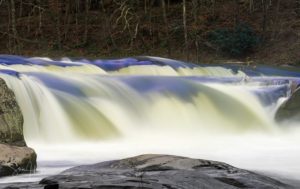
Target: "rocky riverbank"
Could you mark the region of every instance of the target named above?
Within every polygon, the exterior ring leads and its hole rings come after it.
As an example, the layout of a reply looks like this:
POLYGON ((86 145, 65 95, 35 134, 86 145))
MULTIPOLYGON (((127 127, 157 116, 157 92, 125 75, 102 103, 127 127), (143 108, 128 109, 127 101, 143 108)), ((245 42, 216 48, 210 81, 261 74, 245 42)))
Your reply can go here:
POLYGON ((23 132, 23 117, 20 109, 16 101, 14 94, 7 86, 4 80, 0 79, 0 176, 16 175, 16 174, 32 172, 36 169, 36 154, 33 149, 27 147, 24 139, 23 132))

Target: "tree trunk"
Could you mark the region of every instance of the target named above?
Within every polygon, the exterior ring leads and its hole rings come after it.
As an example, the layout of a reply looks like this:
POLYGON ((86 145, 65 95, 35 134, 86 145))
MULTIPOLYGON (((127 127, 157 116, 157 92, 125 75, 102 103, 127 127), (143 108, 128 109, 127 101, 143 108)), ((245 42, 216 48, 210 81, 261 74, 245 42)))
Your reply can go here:
POLYGON ((54 10, 56 14, 55 13, 56 17, 56 24, 57 40, 57 46, 58 50, 61 50, 62 48, 61 32, 61 10, 62 6, 61 2, 58 1, 60 0, 56 0, 55 3, 56 3, 55 7, 56 9, 54 10))
POLYGON ((236 27, 239 23, 239 19, 240 15, 239 16, 240 13, 238 12, 240 12, 239 8, 240 10, 239 4, 239 0, 235 0, 235 19, 234 22, 236 27))
MULTIPOLYGON (((108 34, 114 50, 117 50, 118 49, 112 34, 111 21, 111 17, 108 16, 108 13, 107 13, 105 8, 104 5, 103 1, 101 1, 101 7, 104 14, 104 21, 105 25, 104 29, 106 30, 107 29, 108 34)), ((107 47, 109 51, 110 50, 110 46, 106 40, 107 47)))
POLYGON ((266 34, 267 22, 267 10, 268 12, 267 7, 267 0, 262 0, 263 15, 263 21, 262 25, 263 37, 266 38, 266 34))
POLYGON ((152 16, 152 9, 154 2, 154 0, 152 0, 150 1, 149 10, 149 33, 151 40, 151 47, 154 48, 154 40, 153 31, 152 16))
POLYGON ((192 11, 195 25, 196 23, 197 25, 198 17, 199 4, 198 0, 192 0, 192 11))
POLYGON ((57 15, 56 21, 56 25, 57 37, 57 44, 58 50, 61 50, 62 49, 61 38, 61 30, 60 32, 61 28, 60 30, 61 26, 60 15, 61 14, 57 15))
MULTIPOLYGON (((79 6, 79 0, 75 0, 75 24, 76 36, 78 33, 78 18, 79 8, 80 4, 79 6)), ((79 43, 80 39, 79 41, 78 37, 76 37, 76 46, 78 46, 80 42, 79 43)), ((103 2, 102 0, 101 2, 103 2)))
POLYGON ((22 17, 23 11, 23 2, 24 1, 20 0, 19 14, 19 17, 22 17))
POLYGON ((41 0, 36 1, 38 2, 39 6, 39 25, 38 32, 40 36, 42 33, 42 5, 41 0))
POLYGON ((196 53, 196 63, 200 62, 199 61, 199 37, 197 34, 195 38, 196 53))
POLYGON ((188 62, 189 59, 188 44, 187 28, 186 17, 186 0, 183 0, 183 22, 184 34, 185 48, 186 58, 188 62))
POLYGON ((10 2, 7 1, 8 19, 7 29, 8 37, 8 42, 7 47, 9 52, 11 53, 13 51, 12 48, 12 41, 10 32, 11 34, 11 27, 10 29, 11 23, 11 13, 10 2))
POLYGON ((147 14, 147 10, 148 0, 144 0, 144 14, 146 15, 147 14))
POLYGON ((163 12, 163 17, 166 29, 167 47, 169 57, 171 54, 171 47, 170 42, 169 31, 169 27, 166 11, 166 5, 165 0, 161 0, 163 12))
POLYGON ((85 0, 85 27, 84 34, 83 43, 86 44, 87 44, 88 32, 88 21, 89 7, 89 0, 85 0))
POLYGON ((300 0, 295 0, 296 5, 295 10, 296 13, 298 18, 300 18, 300 0))
POLYGON ((274 40, 279 32, 280 28, 280 21, 279 17, 280 19, 279 15, 281 0, 277 0, 276 11, 274 17, 274 19, 273 24, 274 22, 272 36, 271 35, 271 40, 274 40))
POLYGON ((19 47, 18 35, 16 27, 16 15, 15 2, 14 0, 10 0, 11 16, 11 27, 13 36, 14 46, 14 51, 17 51, 19 47))
POLYGON ((71 15, 70 17, 71 8, 71 4, 70 0, 67 0, 66 3, 66 8, 64 22, 64 40, 66 40, 67 39, 70 27, 70 23, 71 15))
POLYGON ((215 1, 217 0, 211 0, 212 6, 212 12, 214 18, 215 16, 215 12, 216 2, 215 1))
POLYGON ((251 14, 254 10, 254 4, 253 0, 249 0, 249 11, 251 14))

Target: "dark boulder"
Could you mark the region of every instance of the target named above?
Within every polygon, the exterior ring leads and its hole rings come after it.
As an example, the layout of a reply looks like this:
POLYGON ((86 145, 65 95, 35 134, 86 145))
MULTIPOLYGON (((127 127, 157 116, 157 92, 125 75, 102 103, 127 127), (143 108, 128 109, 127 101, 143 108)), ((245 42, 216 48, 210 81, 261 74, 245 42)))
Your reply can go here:
POLYGON ((260 188, 269 189, 290 188, 289 186, 268 177, 264 176, 248 171, 236 168, 227 164, 219 162, 197 159, 166 155, 143 155, 135 157, 114 161, 105 162, 91 165, 78 166, 67 170, 58 175, 52 176, 44 179, 39 183, 48 188, 57 187, 65 189, 73 188, 98 189, 131 189, 135 188, 146 189, 191 189, 198 188, 213 189, 217 188, 221 189, 242 188, 260 188))
POLYGON ((300 121, 300 88, 298 88, 287 101, 282 104, 277 111, 275 117, 276 120, 280 122, 288 120, 292 121, 292 120, 296 121, 300 121))

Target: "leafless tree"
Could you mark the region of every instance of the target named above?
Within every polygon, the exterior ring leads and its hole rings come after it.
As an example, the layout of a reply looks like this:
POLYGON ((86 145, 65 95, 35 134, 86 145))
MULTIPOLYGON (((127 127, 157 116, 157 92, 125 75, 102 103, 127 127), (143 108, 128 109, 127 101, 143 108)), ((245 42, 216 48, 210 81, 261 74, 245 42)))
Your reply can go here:
POLYGON ((300 18, 300 0, 295 0, 296 8, 295 6, 295 11, 297 15, 298 18, 300 18))
POLYGON ((186 0, 183 0, 183 23, 184 33, 185 49, 186 57, 188 61, 189 59, 188 44, 188 40, 187 27, 187 23, 186 8, 186 0))
POLYGON ((163 18, 166 30, 166 37, 167 45, 168 55, 172 54, 171 53, 170 37, 169 32, 169 25, 167 16, 166 5, 165 0, 161 0, 162 7, 163 13, 163 18))
POLYGON ((85 30, 84 28, 83 44, 86 44, 87 43, 88 35, 88 24, 89 8, 89 0, 85 0, 85 19, 84 26, 85 30))
POLYGON ((11 27, 13 38, 13 46, 14 52, 18 51, 20 43, 20 41, 18 39, 18 34, 16 26, 16 13, 15 2, 14 0, 10 0, 10 6, 11 12, 10 10, 11 16, 10 15, 11 21, 11 27))

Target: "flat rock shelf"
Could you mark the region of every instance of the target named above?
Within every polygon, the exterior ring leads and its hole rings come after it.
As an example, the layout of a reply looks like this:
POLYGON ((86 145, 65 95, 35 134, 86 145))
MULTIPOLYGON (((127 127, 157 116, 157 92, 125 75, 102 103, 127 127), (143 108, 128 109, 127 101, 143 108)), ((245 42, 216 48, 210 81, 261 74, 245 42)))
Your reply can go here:
POLYGON ((69 189, 83 188, 88 189, 134 189, 138 188, 143 189, 198 189, 202 188, 207 189, 216 189, 214 188, 225 189, 244 188, 271 189, 292 188, 292 187, 279 181, 245 170, 234 167, 225 163, 199 159, 195 159, 177 156, 152 154, 148 154, 124 159, 104 162, 96 164, 79 166, 67 170, 57 175, 48 177, 41 180, 40 183, 25 183, 7 184, 0 187, 5 188, 24 189, 22 188, 69 189))

